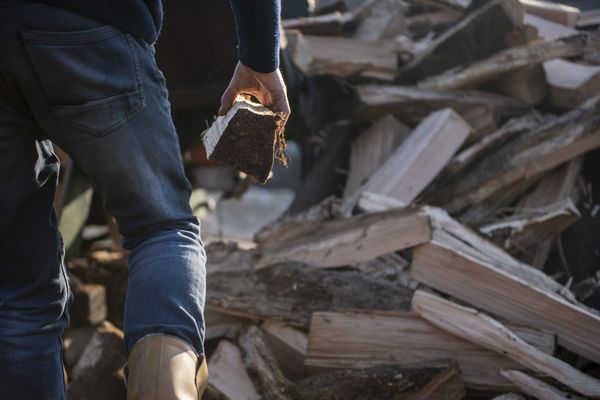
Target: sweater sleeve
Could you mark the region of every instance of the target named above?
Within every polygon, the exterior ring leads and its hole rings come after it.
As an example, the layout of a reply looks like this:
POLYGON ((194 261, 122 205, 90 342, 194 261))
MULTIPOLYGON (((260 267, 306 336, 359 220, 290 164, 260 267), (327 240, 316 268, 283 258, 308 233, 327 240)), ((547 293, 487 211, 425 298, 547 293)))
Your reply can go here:
POLYGON ((281 0, 230 0, 235 19, 238 38, 238 58, 245 65, 258 72, 267 73, 275 71, 279 66, 279 51, 280 17, 281 0))

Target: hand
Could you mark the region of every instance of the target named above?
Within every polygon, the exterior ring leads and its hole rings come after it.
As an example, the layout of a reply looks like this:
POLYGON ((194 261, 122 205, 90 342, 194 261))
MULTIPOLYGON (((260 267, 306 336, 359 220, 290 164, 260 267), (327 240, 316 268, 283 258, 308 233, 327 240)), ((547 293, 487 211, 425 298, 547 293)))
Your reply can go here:
POLYGON ((289 118, 290 110, 285 83, 279 70, 271 73, 259 73, 238 62, 232 78, 221 99, 221 105, 218 114, 223 116, 229 110, 238 94, 250 94, 257 98, 260 103, 275 112, 280 112, 284 114, 284 123, 289 118))

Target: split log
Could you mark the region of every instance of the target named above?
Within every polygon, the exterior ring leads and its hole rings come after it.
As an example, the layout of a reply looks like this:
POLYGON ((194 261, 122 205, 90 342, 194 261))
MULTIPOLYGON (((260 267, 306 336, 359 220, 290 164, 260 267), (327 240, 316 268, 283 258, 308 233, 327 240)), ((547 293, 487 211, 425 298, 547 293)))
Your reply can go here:
POLYGON ((444 204, 444 208, 453 214, 458 212, 473 204, 481 202, 497 192, 528 178, 534 177, 586 152, 600 146, 600 96, 589 100, 580 106, 526 133, 511 141, 486 158, 475 164, 454 183, 440 189, 438 198, 429 199, 432 204, 444 204))
POLYGON ((267 320, 261 326, 270 347, 278 361, 282 371, 287 378, 294 380, 304 377, 304 360, 307 349, 307 336, 304 332, 282 322, 271 320, 267 320))
POLYGON ((532 0, 519 0, 527 12, 536 15, 545 19, 559 23, 566 26, 573 27, 576 25, 580 15, 580 11, 578 8, 559 3, 555 3, 546 1, 532 0))
POLYGON ((516 70, 520 68, 529 67, 556 58, 562 58, 578 56, 586 53, 600 50, 600 39, 588 34, 581 34, 570 37, 561 38, 545 42, 510 48, 483 60, 463 68, 449 70, 439 75, 430 77, 419 82, 417 86, 429 90, 454 90, 472 86, 484 82, 489 81, 502 75, 516 70))
POLYGON ((248 101, 239 96, 225 116, 218 116, 209 129, 202 134, 202 142, 206 151, 207 158, 230 166, 255 178, 265 184, 272 169, 275 156, 283 151, 283 129, 282 125, 283 117, 280 113, 275 113, 260 104, 248 101))
POLYGON ((433 112, 446 107, 451 108, 467 121, 480 136, 496 129, 496 119, 515 115, 525 108, 526 104, 517 100, 503 96, 480 92, 446 92, 430 91, 412 87, 377 85, 360 85, 356 87, 359 100, 358 118, 367 119, 377 118, 390 113, 400 120, 410 125, 416 125, 433 112))
POLYGON ((266 343, 263 333, 257 326, 250 326, 240 337, 239 342, 242 353, 242 357, 250 376, 260 389, 261 398, 267 400, 286 400, 290 398, 284 393, 290 387, 291 383, 282 373, 275 357, 266 343))
MULTIPOLYGON (((430 363, 440 359, 456 359, 466 385, 471 388, 509 390, 515 387, 499 374, 500 369, 506 369, 505 365, 512 365, 518 369, 518 364, 505 357, 461 339, 447 333, 412 313, 367 311, 342 313, 322 312, 314 312, 309 333, 308 350, 305 363, 308 373, 313 374, 334 369, 353 368, 363 368, 380 364, 409 363, 430 363)), ((513 326, 530 343, 550 353, 554 350, 554 335, 525 327, 513 326)))
POLYGON ((532 129, 540 124, 545 118, 536 113, 530 113, 520 117, 516 117, 511 119, 503 125, 497 130, 490 134, 485 136, 480 140, 472 145, 461 151, 451 159, 446 168, 447 174, 455 174, 462 170, 476 160, 480 158, 497 146, 511 139, 520 133, 532 129))
POLYGON ((453 362, 442 362, 411 366, 395 365, 375 366, 370 368, 341 370, 306 378, 294 384, 288 392, 292 400, 332 400, 393 399, 414 400, 459 400, 465 396, 465 389, 458 368, 453 362))
POLYGON ((531 66, 520 68, 504 74, 486 85, 490 90, 510 96, 520 100, 530 105, 537 105, 543 101, 547 94, 546 74, 542 65, 535 64, 531 66))
POLYGON ((521 209, 513 215, 501 220, 484 225, 479 228, 481 232, 503 247, 508 251, 512 253, 523 251, 532 246, 551 239, 576 221, 580 218, 580 214, 574 202, 570 199, 566 199, 534 210, 521 209))
POLYGON ((105 320, 96 330, 72 371, 70 375, 69 398, 78 399, 100 400, 111 399, 121 399, 126 397, 126 390, 124 379, 123 366, 127 359, 125 349, 123 332, 105 320))
POLYGON ((255 251, 251 249, 249 250, 241 249, 237 242, 212 242, 206 246, 207 260, 206 268, 207 274, 211 274, 215 272, 234 271, 250 270, 254 268, 254 259, 257 255, 255 251))
POLYGON ((284 234, 288 234, 292 231, 296 232, 300 234, 306 231, 310 231, 312 227, 312 222, 325 222, 340 218, 343 216, 339 210, 342 201, 334 196, 330 196, 317 204, 306 210, 298 213, 292 214, 285 213, 279 219, 272 223, 264 226, 254 235, 254 242, 259 244, 275 240, 284 234))
POLYGON ((451 109, 447 108, 433 113, 417 126, 403 142, 383 164, 366 182, 363 186, 351 196, 345 198, 342 205, 342 210, 349 213, 354 207, 362 191, 379 194, 394 198, 406 204, 411 204, 421 192, 435 177, 442 169, 467 138, 472 129, 462 118, 451 109))
POLYGON ((354 193, 388 158, 394 151, 404 140, 408 136, 410 129, 391 115, 387 114, 379 119, 352 143, 349 168, 350 168, 344 192, 344 196, 348 196, 354 193))
POLYGON ((245 368, 240 350, 237 346, 226 340, 221 340, 208 362, 209 374, 209 379, 207 391, 212 397, 219 398, 225 398, 229 400, 259 400, 261 397, 256 390, 245 368))
POLYGON ((280 262, 295 261, 321 268, 343 266, 369 260, 383 254, 408 248, 427 241, 431 238, 428 218, 420 214, 418 209, 410 209, 368 214, 330 221, 324 223, 314 222, 307 222, 307 227, 301 232, 294 231, 282 234, 273 240, 261 243, 261 257, 257 264, 257 268, 266 267, 280 262))
POLYGON ((73 288, 74 298, 74 302, 71 308, 71 318, 74 323, 83 325, 88 324, 94 325, 100 323, 106 319, 108 314, 106 291, 104 286, 99 284, 81 284, 73 288))
POLYGON ((397 68, 397 45, 392 41, 384 41, 364 42, 360 40, 348 38, 303 35, 298 32, 287 31, 286 36, 289 41, 289 46, 294 64, 307 76, 322 75, 331 75, 341 77, 352 77, 357 76, 390 81, 394 78, 397 68))
POLYGON ((563 37, 573 36, 579 32, 575 29, 571 28, 537 16, 532 14, 526 13, 524 19, 525 23, 537 29, 538 35, 541 38, 547 40, 551 40, 563 37))
POLYGON ((517 0, 494 0, 487 2, 464 17, 455 25, 441 35, 430 45, 428 49, 421 53, 400 71, 401 78, 408 81, 420 80, 427 76, 431 76, 452 68, 458 65, 462 65, 488 57, 506 47, 505 37, 509 32, 522 27, 523 15, 523 9, 517 0))
POLYGON ((422 317, 445 331, 481 346, 505 355, 516 361, 520 364, 538 372, 549 375, 579 393, 596 398, 600 398, 600 381, 585 374, 563 361, 545 353, 528 344, 501 323, 491 317, 472 308, 461 306, 444 299, 436 295, 420 290, 414 294, 412 308, 422 317))
POLYGON ((564 60, 557 59, 544 62, 544 67, 550 92, 552 103, 555 107, 568 108, 572 108, 577 106, 586 100, 600 93, 600 66, 596 66, 579 64, 564 60))
POLYGON ((485 239, 479 234, 450 217, 445 210, 432 207, 427 207, 423 210, 429 215, 433 230, 432 236, 434 241, 446 244, 457 251, 474 258, 484 263, 491 265, 509 275, 514 276, 552 296, 559 296, 572 303, 576 303, 574 295, 553 279, 545 274, 516 259, 500 247, 485 239))
POLYGON ((340 34, 346 29, 348 25, 354 22, 356 16, 355 13, 348 11, 341 13, 338 11, 332 12, 334 13, 315 16, 303 17, 292 19, 287 19, 282 21, 282 27, 286 30, 298 30, 304 34, 313 35, 335 35, 340 34))
POLYGON ((269 319, 285 321, 294 326, 307 328, 312 314, 316 311, 338 311, 356 309, 406 310, 409 306, 413 291, 396 284, 366 276, 359 272, 326 270, 310 268, 297 264, 282 264, 255 271, 212 274, 208 281, 207 300, 207 309, 216 309, 225 313, 257 319, 269 319))
POLYGON ((519 323, 525 323, 555 332, 559 344, 594 361, 600 360, 600 344, 597 339, 600 329, 600 316, 583 306, 569 302, 548 288, 545 280, 539 278, 546 275, 531 267, 521 266, 519 272, 517 264, 503 267, 510 267, 505 270, 482 259, 486 248, 477 253, 469 249, 455 249, 458 241, 439 237, 430 243, 417 247, 414 252, 411 267, 411 276, 420 282, 500 316, 519 323))
POLYGON ((505 377, 509 379, 517 385, 522 392, 539 400, 584 400, 581 397, 566 393, 557 389, 550 385, 542 381, 532 377, 520 371, 512 370, 507 371, 502 371, 501 374, 505 377))
POLYGON ((398 36, 406 33, 406 27, 405 14, 407 11, 408 5, 401 0, 376 0, 364 12, 358 25, 354 33, 353 37, 364 41, 376 41, 384 39, 392 39, 398 36))
MULTIPOLYGON (((552 207, 556 204, 573 202, 576 205, 578 201, 578 194, 575 188, 576 184, 582 165, 582 157, 579 157, 551 171, 544 176, 529 193, 522 197, 517 206, 516 213, 526 213, 537 212, 541 209, 552 207)), ((549 255, 552 245, 552 239, 540 240, 529 246, 525 247, 521 246, 517 253, 512 253, 531 265, 539 269, 543 268, 549 255)))

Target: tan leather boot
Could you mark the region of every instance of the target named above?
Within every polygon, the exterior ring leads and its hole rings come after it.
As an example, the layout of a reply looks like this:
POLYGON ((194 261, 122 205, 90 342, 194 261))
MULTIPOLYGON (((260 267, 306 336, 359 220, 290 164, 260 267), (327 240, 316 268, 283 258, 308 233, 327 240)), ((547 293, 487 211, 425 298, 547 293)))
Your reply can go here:
POLYGON ((145 336, 134 345, 128 360, 127 396, 127 400, 200 400, 208 380, 208 370, 204 356, 197 357, 191 346, 177 337, 161 334, 145 336))

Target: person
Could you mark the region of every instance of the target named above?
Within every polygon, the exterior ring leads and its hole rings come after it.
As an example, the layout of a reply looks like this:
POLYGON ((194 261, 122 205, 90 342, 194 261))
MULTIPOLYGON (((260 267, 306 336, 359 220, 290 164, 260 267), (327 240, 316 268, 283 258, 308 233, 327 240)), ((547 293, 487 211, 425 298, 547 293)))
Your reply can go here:
MULTIPOLYGON (((200 226, 189 206, 191 187, 184 174, 178 139, 172 121, 165 80, 155 62, 153 45, 160 31, 163 16, 160 0, 0 0, 0 399, 66 399, 61 352, 61 335, 67 324, 71 296, 63 258, 63 247, 52 205, 60 168, 51 141, 63 148, 90 179, 104 199, 106 212, 116 217, 125 248, 129 250, 129 276, 124 321, 125 343, 128 353, 128 399, 199 399, 207 380, 204 348, 205 254, 200 237, 200 226)), ((279 0, 231 0, 238 34, 239 62, 221 102, 220 115, 226 112, 239 92, 250 93, 273 110, 289 114, 286 89, 278 68, 279 0)))

